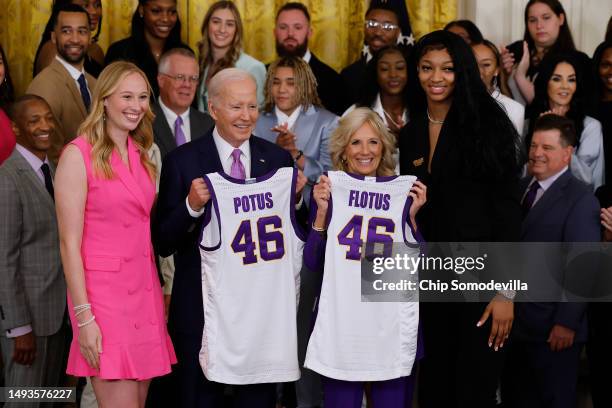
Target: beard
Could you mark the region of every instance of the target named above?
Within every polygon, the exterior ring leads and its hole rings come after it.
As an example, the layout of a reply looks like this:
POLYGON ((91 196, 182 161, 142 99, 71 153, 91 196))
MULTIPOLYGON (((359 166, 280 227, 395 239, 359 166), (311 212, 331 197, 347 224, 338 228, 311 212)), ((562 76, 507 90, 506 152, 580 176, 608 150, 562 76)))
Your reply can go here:
POLYGON ((66 61, 70 63, 79 63, 83 61, 87 52, 87 48, 85 46, 82 51, 82 52, 77 55, 71 55, 66 52, 65 49, 68 46, 61 46, 63 47, 58 46, 57 49, 57 53, 66 61))
POLYGON ((307 40, 297 45, 292 49, 288 49, 284 47, 280 42, 276 42, 276 47, 277 55, 281 57, 297 57, 302 58, 305 54, 308 48, 308 42, 307 40))

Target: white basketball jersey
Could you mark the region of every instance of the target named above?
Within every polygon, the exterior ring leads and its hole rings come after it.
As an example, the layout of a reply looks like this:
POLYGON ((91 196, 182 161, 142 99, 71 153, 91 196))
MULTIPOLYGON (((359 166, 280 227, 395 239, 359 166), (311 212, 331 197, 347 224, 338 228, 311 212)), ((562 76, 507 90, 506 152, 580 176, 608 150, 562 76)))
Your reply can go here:
MULTIPOLYGON (((419 314, 419 302, 361 302, 361 243, 383 242, 376 236, 385 235, 386 240, 392 239, 394 243, 416 242, 410 229, 406 222, 411 201, 408 194, 416 178, 411 176, 373 177, 357 178, 344 172, 335 171, 327 173, 331 183, 330 220, 327 231, 324 273, 316 322, 308 344, 305 367, 327 377, 347 381, 382 381, 410 375, 416 355, 419 314)), ((407 253, 418 256, 419 248, 407 248, 407 253)))
POLYGON ((297 337, 296 318, 299 289, 299 272, 301 267, 304 237, 295 220, 295 183, 297 171, 286 166, 257 179, 237 180, 220 173, 211 173, 204 177, 212 197, 206 211, 200 242, 204 319, 205 323, 199 360, 205 376, 212 381, 228 384, 247 384, 296 381, 300 376, 297 355, 297 337))

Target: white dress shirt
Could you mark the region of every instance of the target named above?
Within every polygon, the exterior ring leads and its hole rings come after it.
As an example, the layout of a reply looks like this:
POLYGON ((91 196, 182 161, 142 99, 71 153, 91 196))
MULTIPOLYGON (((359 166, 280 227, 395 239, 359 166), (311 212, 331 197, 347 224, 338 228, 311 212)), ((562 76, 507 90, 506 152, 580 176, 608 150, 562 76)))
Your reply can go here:
MULTIPOLYGON (((83 67, 80 71, 78 69, 64 60, 58 55, 54 56, 62 65, 68 72, 75 82, 77 89, 80 93, 80 85, 78 80, 81 75, 86 75, 83 67)), ((86 84, 87 82, 87 87, 91 101, 93 99, 91 90, 87 81, 87 77, 85 76, 86 84)))
MULTIPOLYGON (((164 104, 162 99, 160 96, 159 100, 159 104, 174 137, 176 137, 175 132, 175 123, 177 119, 178 115, 164 104)), ((191 141, 190 122, 190 108, 189 108, 179 116, 182 118, 183 124, 183 131, 185 138, 186 143, 191 141)))
POLYGON ((302 58, 308 65, 310 61, 312 55, 309 49, 308 48, 302 58))
MULTIPOLYGON (((232 153, 235 148, 224 139, 220 135, 216 126, 213 130, 213 138, 222 166, 224 172, 229 175, 231 172, 231 168, 233 161, 232 153)), ((251 156, 249 140, 247 140, 238 147, 241 151, 241 155, 240 160, 244 167, 245 171, 245 177, 250 179, 251 156)), ((204 207, 198 211, 193 210, 189 205, 188 196, 186 198, 186 205, 189 213, 192 217, 197 218, 201 216, 204 212, 204 207)))
POLYGON ((286 123, 289 130, 293 129, 294 125, 302 111, 302 106, 300 105, 290 114, 292 115, 287 115, 279 109, 279 108, 275 106, 275 113, 277 117, 277 125, 281 125, 286 123))

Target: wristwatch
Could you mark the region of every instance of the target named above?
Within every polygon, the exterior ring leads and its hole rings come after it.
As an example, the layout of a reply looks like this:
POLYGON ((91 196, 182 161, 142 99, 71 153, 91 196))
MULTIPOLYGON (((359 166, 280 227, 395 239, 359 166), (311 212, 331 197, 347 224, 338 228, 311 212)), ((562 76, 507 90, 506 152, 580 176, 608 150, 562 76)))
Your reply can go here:
POLYGON ((294 159, 294 162, 298 162, 300 159, 304 154, 305 153, 301 150, 298 150, 298 154, 297 155, 294 159))

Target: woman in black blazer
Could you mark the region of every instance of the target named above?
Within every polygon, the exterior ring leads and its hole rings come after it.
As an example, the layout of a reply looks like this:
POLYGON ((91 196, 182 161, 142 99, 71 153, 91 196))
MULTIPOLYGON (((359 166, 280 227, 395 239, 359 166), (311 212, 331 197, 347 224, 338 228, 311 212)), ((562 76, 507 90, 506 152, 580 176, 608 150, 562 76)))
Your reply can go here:
MULTIPOLYGON (((416 219, 427 242, 468 242, 519 241, 521 217, 518 193, 519 153, 519 136, 502 108, 490 95, 480 77, 476 61, 470 48, 460 37, 450 32, 436 31, 420 39, 414 52, 416 66, 408 76, 415 82, 410 88, 413 92, 410 122, 403 129, 399 138, 401 174, 415 174, 428 186, 429 200, 416 219)), ((495 407, 495 394, 502 363, 501 349, 509 334, 513 318, 513 302, 499 293, 486 299, 484 303, 422 303, 425 357, 421 365, 419 394, 421 407, 495 407)), ((454 273, 439 271, 434 276, 452 280, 454 273)), ((425 271, 421 277, 433 272, 425 271)))

